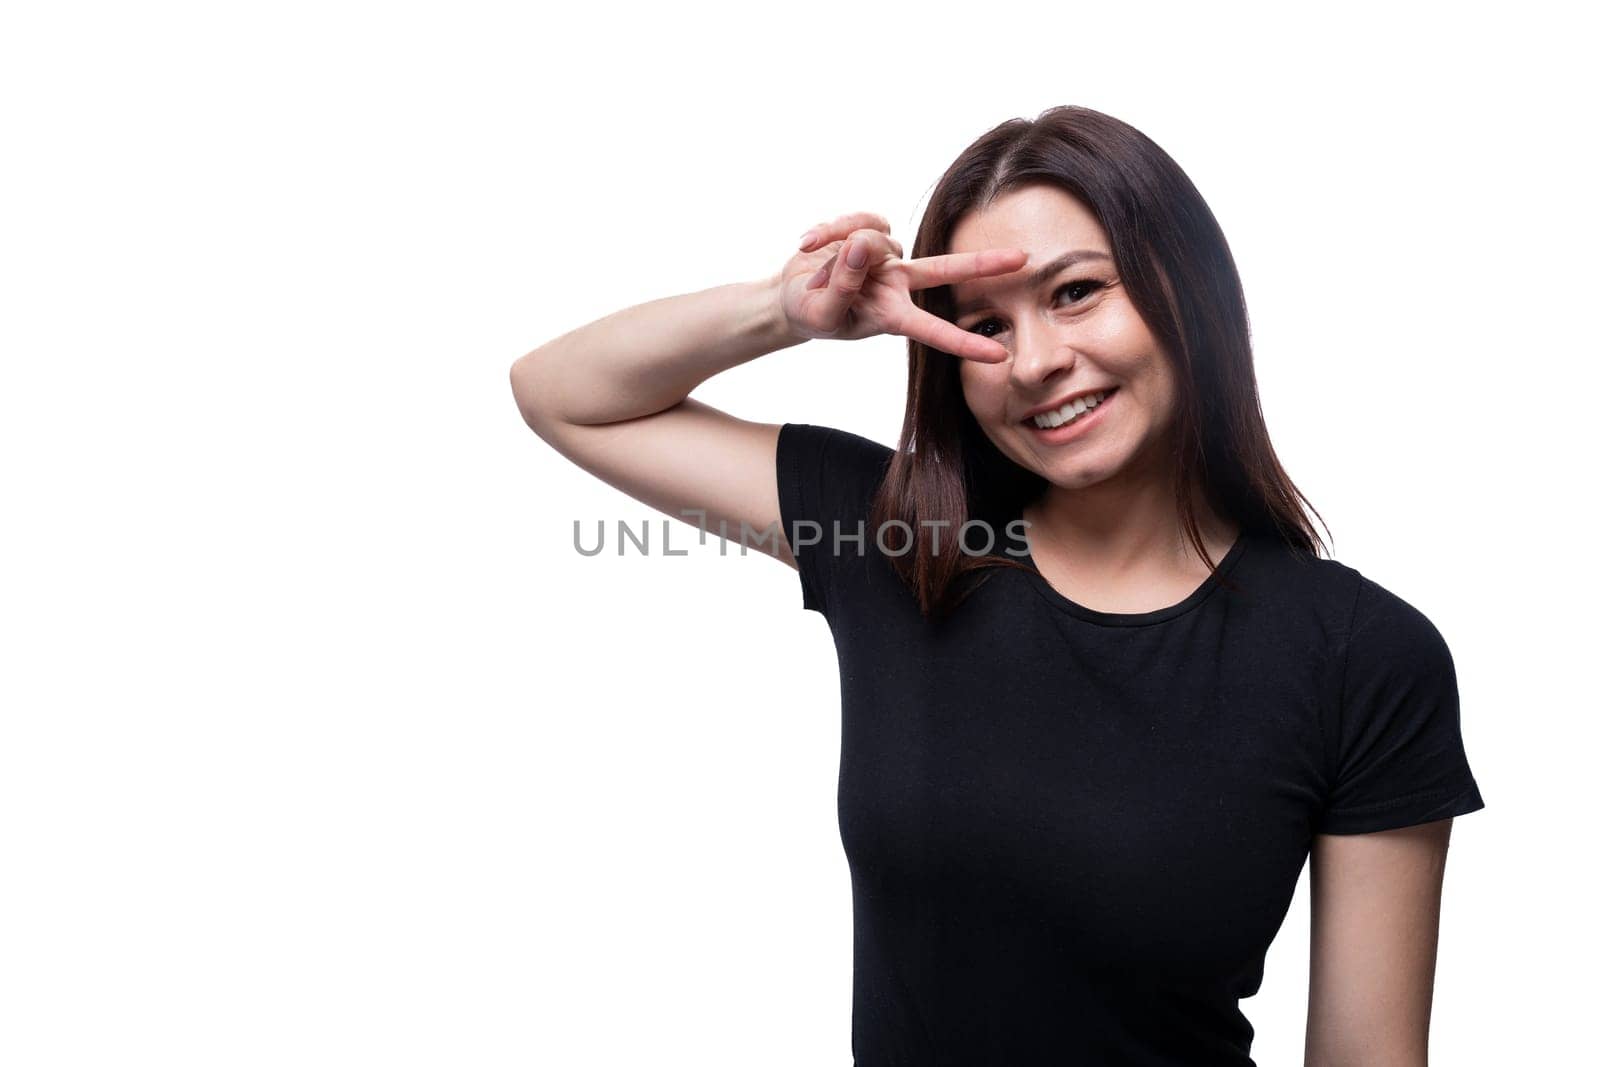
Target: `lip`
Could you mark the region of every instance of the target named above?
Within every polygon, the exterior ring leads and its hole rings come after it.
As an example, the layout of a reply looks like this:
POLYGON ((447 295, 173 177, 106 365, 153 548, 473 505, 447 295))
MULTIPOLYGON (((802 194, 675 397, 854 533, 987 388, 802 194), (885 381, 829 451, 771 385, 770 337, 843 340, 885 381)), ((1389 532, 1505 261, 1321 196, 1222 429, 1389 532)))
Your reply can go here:
MULTIPOLYGON (((1042 444, 1051 445, 1061 444, 1075 439, 1095 428, 1103 418, 1102 412, 1115 403, 1117 394, 1121 389, 1114 389, 1098 406, 1069 423, 1043 430, 1033 423, 1030 416, 1024 424, 1028 431, 1042 444)), ((1090 390, 1090 394, 1101 390, 1090 390)))
POLYGON ((1028 410, 1018 421, 1031 425, 1033 417, 1037 415, 1056 410, 1070 402, 1102 392, 1113 392, 1121 387, 1115 386, 1108 386, 1085 389, 1028 410))

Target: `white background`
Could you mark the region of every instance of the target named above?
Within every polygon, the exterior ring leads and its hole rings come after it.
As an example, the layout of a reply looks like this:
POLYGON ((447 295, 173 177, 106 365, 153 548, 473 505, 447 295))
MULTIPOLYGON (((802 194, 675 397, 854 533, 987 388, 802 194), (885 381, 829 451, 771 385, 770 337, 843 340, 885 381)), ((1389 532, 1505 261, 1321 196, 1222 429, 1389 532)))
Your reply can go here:
MULTIPOLYGON (((838 677, 825 621, 801 610, 798 576, 769 557, 725 555, 673 523, 684 557, 580 557, 571 523, 667 521, 564 461, 521 424, 506 378, 516 356, 622 306, 774 272, 809 225, 853 209, 882 212, 908 249, 929 189, 962 147, 998 121, 1076 102, 1132 122, 1181 162, 1222 222, 1246 285, 1267 422, 1285 466, 1333 529, 1336 555, 1424 610, 1452 645, 1463 695, 1463 733, 1488 807, 1456 822, 1448 866, 1432 1032, 1437 1064, 1564 1062, 1589 1045, 1596 943, 1588 865, 1596 703, 1592 693, 1595 216, 1588 48, 1559 6, 1293 9, 1121 4, 718 7, 322 4, 12 5, 0 30, 5 622, 0 803, 0 1061, 31 1064, 849 1064, 850 888, 836 823, 838 677)), ((892 445, 902 416, 905 340, 885 337, 792 347, 708 381, 696 396, 750 419, 835 424, 892 445)), ((1304 881, 1247 1011, 1263 1066, 1301 1062, 1309 927, 1304 881)))

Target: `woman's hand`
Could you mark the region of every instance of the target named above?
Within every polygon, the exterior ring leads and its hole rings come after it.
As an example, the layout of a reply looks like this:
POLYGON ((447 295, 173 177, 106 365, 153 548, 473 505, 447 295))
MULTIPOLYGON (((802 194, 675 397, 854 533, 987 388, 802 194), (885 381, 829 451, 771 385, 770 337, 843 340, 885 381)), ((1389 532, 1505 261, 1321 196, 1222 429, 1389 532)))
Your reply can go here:
POLYGON ((789 328, 797 337, 854 340, 883 333, 909 337, 950 355, 982 362, 1003 362, 1010 354, 1000 343, 962 329, 915 306, 909 295, 914 290, 1014 272, 1027 261, 1027 253, 1015 248, 904 260, 901 243, 889 236, 889 223, 881 216, 860 211, 814 227, 780 274, 780 300, 789 328))

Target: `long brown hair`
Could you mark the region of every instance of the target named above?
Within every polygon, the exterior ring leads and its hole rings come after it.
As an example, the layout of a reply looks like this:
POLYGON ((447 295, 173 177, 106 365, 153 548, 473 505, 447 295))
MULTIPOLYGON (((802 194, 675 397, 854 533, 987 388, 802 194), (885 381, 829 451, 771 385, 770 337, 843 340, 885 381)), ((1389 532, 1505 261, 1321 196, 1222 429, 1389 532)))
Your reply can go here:
MULTIPOLYGON (((1201 539, 1191 487, 1198 482, 1212 507, 1248 532, 1265 534, 1312 555, 1327 551, 1306 514, 1315 510, 1282 469, 1269 439, 1259 400, 1243 289, 1229 247, 1213 214, 1189 178, 1165 151, 1135 128, 1100 112, 1074 105, 1047 109, 1032 121, 1012 118, 986 132, 961 153, 937 183, 915 239, 912 258, 946 254, 954 228, 963 217, 1026 185, 1049 184, 1079 199, 1096 217, 1109 237, 1116 269, 1130 300, 1173 361, 1178 390, 1174 437, 1178 508, 1186 537, 1211 570, 1216 568, 1201 539)), ((1042 494, 1048 482, 1000 452, 978 425, 964 401, 958 358, 909 338, 908 392, 900 445, 872 502, 870 525, 904 533, 890 563, 914 592, 924 617, 946 614, 972 589, 964 578, 994 566, 1024 567, 1010 558, 949 550, 950 536, 970 520, 999 523, 1042 494), (937 524, 940 544, 920 533, 925 523, 937 524)), ((947 321, 954 318, 949 285, 913 292, 915 305, 947 321)))

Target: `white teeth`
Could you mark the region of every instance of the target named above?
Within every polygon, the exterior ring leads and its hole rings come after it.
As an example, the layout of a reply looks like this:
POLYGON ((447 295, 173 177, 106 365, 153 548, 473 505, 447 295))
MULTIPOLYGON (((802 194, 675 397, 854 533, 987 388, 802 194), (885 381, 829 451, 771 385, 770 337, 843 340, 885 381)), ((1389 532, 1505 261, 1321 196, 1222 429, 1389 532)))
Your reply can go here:
POLYGON ((1106 399, 1107 392, 1102 391, 1074 400, 1053 411, 1034 416, 1032 420, 1039 428, 1052 428, 1073 421, 1087 411, 1091 410, 1106 399))

